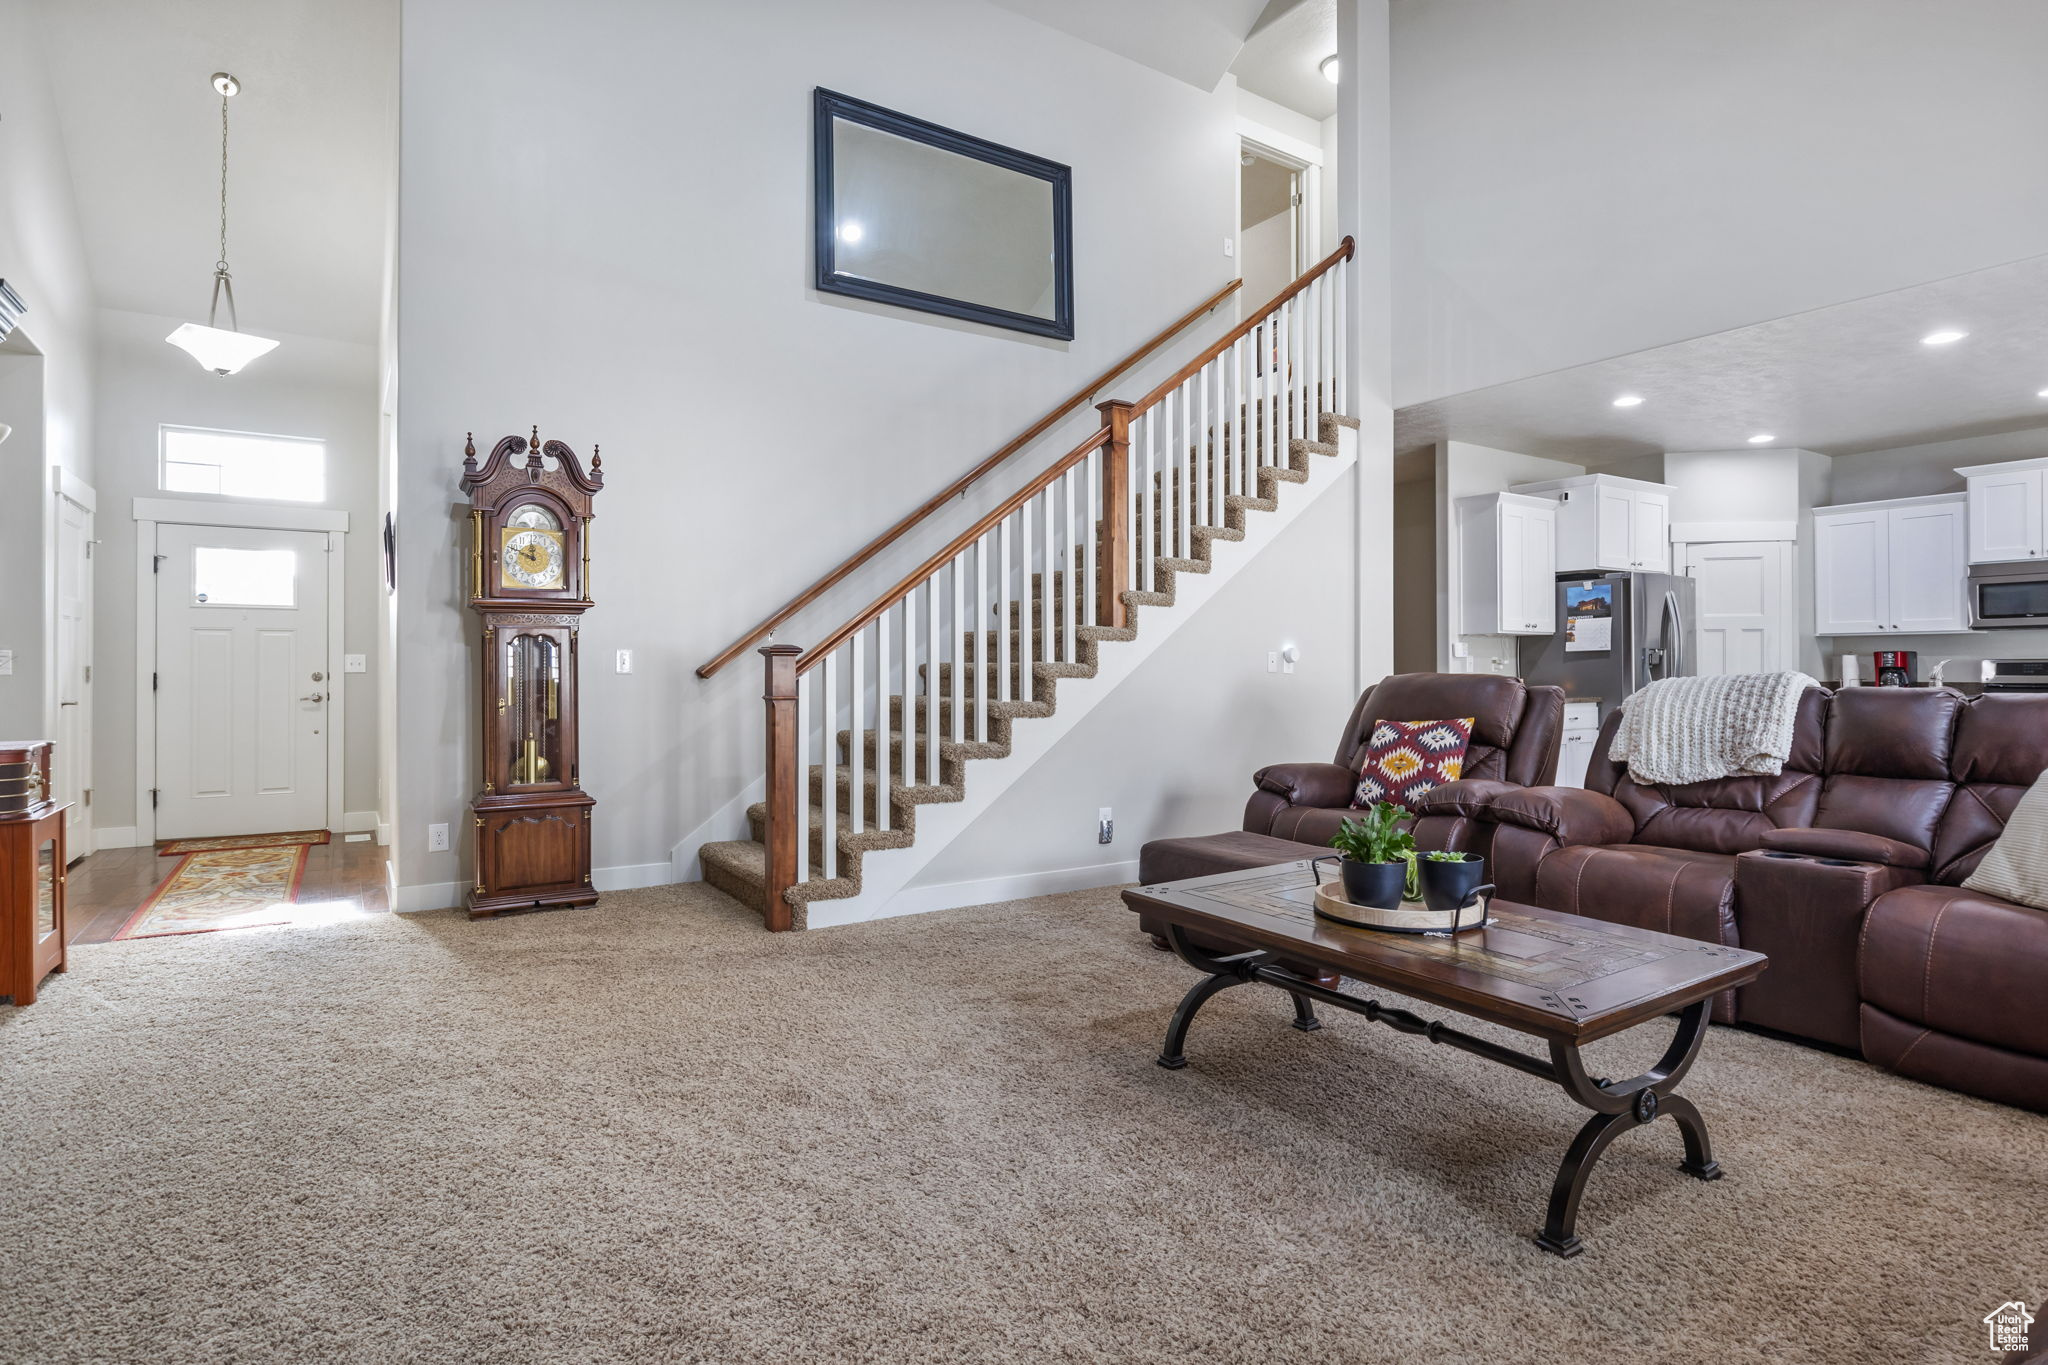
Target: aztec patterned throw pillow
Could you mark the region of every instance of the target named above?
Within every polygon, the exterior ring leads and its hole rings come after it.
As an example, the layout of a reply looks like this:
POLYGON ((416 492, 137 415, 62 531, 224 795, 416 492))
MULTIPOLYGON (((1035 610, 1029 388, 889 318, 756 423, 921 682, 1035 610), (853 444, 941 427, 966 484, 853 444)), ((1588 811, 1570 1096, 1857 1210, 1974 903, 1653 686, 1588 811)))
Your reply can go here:
POLYGON ((1370 739, 1353 799, 1353 808, 1370 808, 1385 800, 1413 812, 1415 799, 1433 788, 1459 779, 1476 718, 1417 721, 1380 721, 1370 739))

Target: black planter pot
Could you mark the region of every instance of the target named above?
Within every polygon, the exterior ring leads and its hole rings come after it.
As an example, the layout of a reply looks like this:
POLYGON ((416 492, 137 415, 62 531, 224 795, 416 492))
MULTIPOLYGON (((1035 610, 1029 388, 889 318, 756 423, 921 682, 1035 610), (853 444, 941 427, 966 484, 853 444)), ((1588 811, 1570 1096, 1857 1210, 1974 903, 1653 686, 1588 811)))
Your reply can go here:
POLYGON ((1479 858, 1468 858, 1459 862, 1433 861, 1423 858, 1417 861, 1423 901, 1430 910, 1447 911, 1463 906, 1474 890, 1484 883, 1485 861, 1479 858))
POLYGON ((1386 909, 1397 909, 1402 901, 1407 869, 1406 861, 1386 863, 1362 863, 1346 858, 1340 862, 1342 881, 1346 898, 1355 905, 1386 909))

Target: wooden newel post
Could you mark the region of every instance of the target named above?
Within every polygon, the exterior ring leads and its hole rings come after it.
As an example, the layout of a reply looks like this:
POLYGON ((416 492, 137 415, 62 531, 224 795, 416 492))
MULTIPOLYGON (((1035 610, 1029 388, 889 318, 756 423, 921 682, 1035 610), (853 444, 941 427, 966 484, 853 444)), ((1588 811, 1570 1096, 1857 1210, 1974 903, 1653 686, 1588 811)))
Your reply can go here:
POLYGON ((763 914, 766 929, 781 932, 792 928, 792 909, 783 893, 796 882, 798 839, 805 834, 799 816, 799 796, 804 775, 798 771, 798 688, 797 659, 804 651, 793 645, 770 645, 759 649, 765 664, 764 700, 766 711, 766 857, 763 914))
POLYGON ((1098 540, 1096 621, 1106 626, 1121 628, 1126 624, 1126 609, 1122 594, 1130 588, 1130 544, 1132 532, 1130 506, 1130 425, 1134 405, 1125 400, 1111 400, 1097 404, 1107 435, 1103 448, 1102 518, 1098 540))

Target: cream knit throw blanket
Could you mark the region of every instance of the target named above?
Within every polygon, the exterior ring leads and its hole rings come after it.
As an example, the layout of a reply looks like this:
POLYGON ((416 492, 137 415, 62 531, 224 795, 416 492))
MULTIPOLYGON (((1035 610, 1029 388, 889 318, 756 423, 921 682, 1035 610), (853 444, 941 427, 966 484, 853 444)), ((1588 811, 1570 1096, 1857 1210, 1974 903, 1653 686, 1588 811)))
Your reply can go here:
POLYGON ((1626 761, 1631 778, 1646 784, 1686 784, 1734 776, 1779 774, 1789 754, 1800 696, 1806 688, 1820 685, 1802 672, 1782 672, 1673 678, 1654 681, 1628 698, 1608 752, 1612 760, 1626 761))

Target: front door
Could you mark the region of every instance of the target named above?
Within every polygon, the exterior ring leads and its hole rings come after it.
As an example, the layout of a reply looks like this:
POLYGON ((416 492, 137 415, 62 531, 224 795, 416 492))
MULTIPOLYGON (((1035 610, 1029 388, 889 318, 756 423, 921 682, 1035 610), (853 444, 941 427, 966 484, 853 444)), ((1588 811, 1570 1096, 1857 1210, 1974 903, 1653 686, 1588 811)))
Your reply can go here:
POLYGON ((58 800, 71 803, 66 815, 66 856, 74 862, 94 851, 90 798, 91 766, 93 642, 92 616, 93 582, 92 574, 93 510, 63 493, 57 495, 55 690, 56 705, 52 781, 58 800))
POLYGON ((323 533, 165 524, 158 531, 156 729, 158 787, 157 838, 280 832, 331 827, 327 808, 328 618, 328 541, 323 533))

